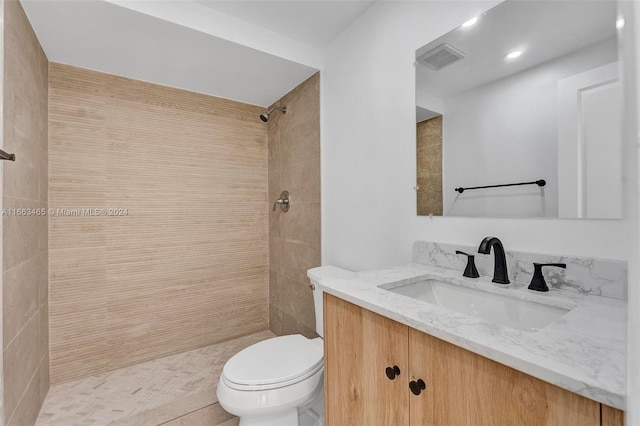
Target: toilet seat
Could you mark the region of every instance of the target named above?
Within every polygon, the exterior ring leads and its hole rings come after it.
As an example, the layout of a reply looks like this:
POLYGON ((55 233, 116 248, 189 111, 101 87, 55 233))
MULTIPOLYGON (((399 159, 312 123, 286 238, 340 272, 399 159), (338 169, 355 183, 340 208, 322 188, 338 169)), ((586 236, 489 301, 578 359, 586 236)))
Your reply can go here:
POLYGON ((234 389, 248 391, 275 389, 291 385, 305 380, 323 368, 323 348, 322 339, 308 339, 298 334, 277 337, 259 342, 237 353, 224 366, 221 379, 227 386, 234 389))

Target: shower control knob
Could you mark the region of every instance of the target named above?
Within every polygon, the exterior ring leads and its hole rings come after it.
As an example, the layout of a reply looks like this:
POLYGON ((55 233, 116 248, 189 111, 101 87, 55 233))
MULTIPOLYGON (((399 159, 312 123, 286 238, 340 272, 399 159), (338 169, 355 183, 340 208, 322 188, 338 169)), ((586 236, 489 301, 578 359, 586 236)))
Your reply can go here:
POLYGON ((418 381, 412 381, 409 383, 409 387, 411 391, 414 395, 420 395, 421 391, 425 389, 426 389, 426 385, 424 381, 421 379, 416 380, 418 381))
POLYGON ((387 367, 385 370, 386 375, 390 380, 394 380, 396 376, 400 375, 400 370, 398 366, 395 366, 391 367, 387 367))
POLYGON ((289 209, 290 205, 290 198, 289 193, 288 191, 284 191, 280 194, 280 198, 275 201, 273 205, 273 209, 271 210, 275 211, 277 206, 280 205, 281 210, 286 213, 289 209))

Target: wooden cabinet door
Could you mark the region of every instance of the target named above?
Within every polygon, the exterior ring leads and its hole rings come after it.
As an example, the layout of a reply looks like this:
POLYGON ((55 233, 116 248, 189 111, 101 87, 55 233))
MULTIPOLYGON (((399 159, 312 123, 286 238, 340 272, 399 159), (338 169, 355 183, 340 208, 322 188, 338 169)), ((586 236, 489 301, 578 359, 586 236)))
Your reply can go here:
POLYGON ((409 357, 410 371, 414 378, 423 378, 427 387, 419 396, 410 395, 410 425, 474 425, 510 426, 517 425, 535 425, 600 426, 600 404, 443 341, 410 328, 409 335, 409 357))
POLYGON ((606 405, 602 404, 601 407, 601 413, 602 419, 601 426, 624 426, 624 412, 606 405))
POLYGON ((324 299, 325 419, 326 426, 408 426, 409 411, 408 372, 407 368, 408 352, 408 327, 325 293, 324 299), (385 368, 398 366, 401 374, 391 381, 385 374, 385 368))

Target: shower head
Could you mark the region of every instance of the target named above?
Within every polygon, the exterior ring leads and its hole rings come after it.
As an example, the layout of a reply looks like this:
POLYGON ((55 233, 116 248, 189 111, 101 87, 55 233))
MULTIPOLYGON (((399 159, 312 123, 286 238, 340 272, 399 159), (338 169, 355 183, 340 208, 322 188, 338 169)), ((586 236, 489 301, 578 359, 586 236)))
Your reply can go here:
POLYGON ((260 114, 260 118, 263 122, 267 122, 271 113, 276 110, 282 111, 283 114, 286 114, 287 110, 286 106, 284 107, 273 107, 269 109, 264 113, 260 114))

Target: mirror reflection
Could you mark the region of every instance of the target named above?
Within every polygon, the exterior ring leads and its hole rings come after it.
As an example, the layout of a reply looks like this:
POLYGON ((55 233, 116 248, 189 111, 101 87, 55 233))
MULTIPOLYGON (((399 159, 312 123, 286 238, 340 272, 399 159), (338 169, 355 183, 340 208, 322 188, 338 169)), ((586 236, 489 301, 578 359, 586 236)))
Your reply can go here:
POLYGON ((507 1, 468 21, 458 28, 417 50, 416 63, 417 206, 419 215, 503 217, 622 218, 621 90, 618 75, 617 36, 616 5, 614 1, 507 1))

